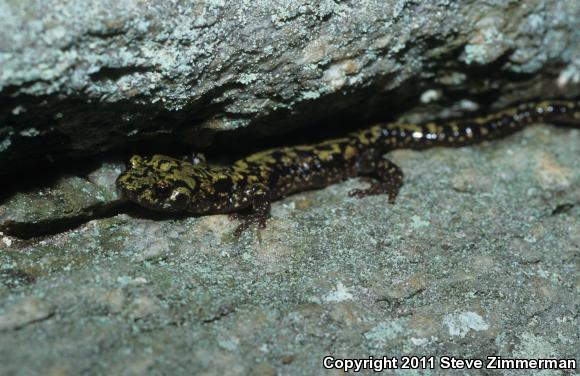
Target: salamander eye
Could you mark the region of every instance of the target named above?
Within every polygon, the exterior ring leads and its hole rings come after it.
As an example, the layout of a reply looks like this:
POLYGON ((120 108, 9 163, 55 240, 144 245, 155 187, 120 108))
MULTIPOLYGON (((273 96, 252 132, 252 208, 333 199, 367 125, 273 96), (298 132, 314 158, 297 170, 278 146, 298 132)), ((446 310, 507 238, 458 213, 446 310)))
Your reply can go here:
POLYGON ((185 193, 177 191, 174 191, 171 196, 171 199, 177 202, 182 202, 182 201, 187 199, 187 195, 185 193))
POLYGON ((171 194, 170 199, 172 202, 173 207, 176 209, 180 209, 180 210, 185 208, 190 200, 191 196, 191 195, 190 191, 183 187, 178 187, 178 188, 174 190, 171 194))

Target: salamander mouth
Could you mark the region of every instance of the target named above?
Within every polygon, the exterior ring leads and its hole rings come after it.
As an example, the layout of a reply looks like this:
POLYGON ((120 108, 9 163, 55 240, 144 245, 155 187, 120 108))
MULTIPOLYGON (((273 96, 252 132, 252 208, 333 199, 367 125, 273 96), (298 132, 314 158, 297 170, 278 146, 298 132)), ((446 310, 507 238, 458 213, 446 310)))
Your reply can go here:
POLYGON ((163 200, 153 199, 145 199, 148 197, 152 197, 153 193, 151 189, 147 188, 138 191, 134 190, 125 189, 124 187, 119 187, 120 192, 122 197, 125 197, 128 201, 133 202, 147 209, 159 212, 177 212, 181 210, 175 209, 168 203, 163 200))

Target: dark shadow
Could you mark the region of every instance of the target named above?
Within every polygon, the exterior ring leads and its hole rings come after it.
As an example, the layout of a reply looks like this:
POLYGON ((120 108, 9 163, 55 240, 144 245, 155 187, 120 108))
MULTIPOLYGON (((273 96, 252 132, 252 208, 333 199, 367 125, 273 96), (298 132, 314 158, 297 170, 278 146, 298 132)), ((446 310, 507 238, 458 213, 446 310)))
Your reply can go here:
POLYGON ((100 70, 89 75, 90 79, 94 81, 99 81, 110 80, 115 81, 126 75, 131 75, 139 73, 144 73, 153 71, 155 69, 152 67, 138 66, 131 66, 127 67, 104 67, 100 69, 100 70))

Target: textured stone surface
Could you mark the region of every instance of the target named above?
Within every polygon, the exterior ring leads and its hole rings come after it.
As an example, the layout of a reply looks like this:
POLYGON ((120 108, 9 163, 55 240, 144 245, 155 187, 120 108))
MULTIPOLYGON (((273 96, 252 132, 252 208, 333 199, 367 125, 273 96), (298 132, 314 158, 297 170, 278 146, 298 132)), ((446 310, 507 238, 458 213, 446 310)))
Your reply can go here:
POLYGON ((0 207, 0 374, 119 374, 292 375, 329 374, 321 368, 323 356, 349 357, 423 355, 481 358, 494 354, 520 358, 580 358, 578 323, 580 228, 580 131, 538 125, 507 139, 469 148, 394 152, 389 155, 405 170, 406 182, 395 205, 387 205, 385 197, 348 198, 347 191, 364 185, 358 178, 318 191, 299 194, 275 203, 267 229, 236 238, 231 234, 238 223, 223 216, 168 218, 117 205, 113 183, 122 166, 105 158, 115 148, 131 151, 169 150, 177 154, 212 142, 211 132, 222 131, 241 145, 259 133, 278 134, 294 126, 313 126, 302 133, 316 133, 315 123, 324 120, 335 127, 403 114, 410 121, 461 114, 483 105, 497 108, 529 97, 572 96, 580 94, 580 8, 577 0, 483 1, 219 1, 162 1, 0 0, 0 174, 21 170, 21 177, 3 178, 0 207), (38 162, 94 154, 92 162, 55 170, 38 167, 38 162))
POLYGON ((115 164, 106 163, 89 173, 84 174, 61 176, 51 181, 46 181, 41 185, 32 189, 20 186, 7 187, 8 196, 3 199, 0 208, 0 230, 20 236, 29 238, 35 236, 59 232, 62 229, 70 228, 76 223, 81 223, 104 214, 108 215, 121 201, 117 194, 114 182, 123 167, 115 164))
POLYGON ((465 99, 503 104, 535 96, 557 96, 578 94, 580 55, 580 7, 577 0, 483 1, 413 1, 409 0, 323 1, 182 1, 102 0, 89 3, 81 0, 0 0, 0 173, 20 169, 22 162, 34 163, 78 155, 101 153, 114 147, 129 148, 147 139, 152 150, 183 143, 185 149, 210 143, 214 130, 230 130, 257 124, 261 132, 277 134, 291 126, 313 124, 332 115, 346 115, 355 120, 380 114, 386 118, 403 109, 413 109, 421 92, 431 90, 423 99, 440 98, 439 104, 421 111, 432 115, 465 99))
MULTIPOLYGON (((231 235, 238 223, 223 215, 181 219, 156 219, 120 214, 92 221, 56 235, 27 241, 2 234, 0 249, 0 374, 77 374, 85 372, 109 374, 294 375, 329 374, 321 368, 323 356, 348 357, 423 355, 481 358, 491 355, 521 358, 578 358, 578 311, 580 232, 580 131, 536 125, 505 140, 467 148, 393 152, 389 155, 406 172, 406 182, 395 205, 388 205, 383 195, 359 199, 347 197, 348 190, 365 185, 358 178, 317 191, 298 194, 275 203, 268 227, 259 234, 249 230, 238 240, 231 235)), ((107 173, 101 173, 100 184, 107 185, 107 173)), ((450 374, 436 370, 430 374, 450 374)))

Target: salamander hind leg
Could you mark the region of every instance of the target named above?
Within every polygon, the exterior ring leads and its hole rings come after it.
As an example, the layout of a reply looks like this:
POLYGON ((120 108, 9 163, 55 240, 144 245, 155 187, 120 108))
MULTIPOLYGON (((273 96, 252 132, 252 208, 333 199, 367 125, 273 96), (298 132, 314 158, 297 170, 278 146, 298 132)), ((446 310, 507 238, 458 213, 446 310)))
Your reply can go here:
POLYGON ((234 236, 239 236, 254 223, 258 224, 258 228, 262 229, 266 227, 266 221, 270 215, 271 199, 268 187, 261 185, 255 185, 249 193, 251 202, 249 213, 236 213, 232 215, 233 218, 240 219, 241 222, 234 232, 234 236))
POLYGON ((363 189, 356 189, 349 192, 349 196, 354 197, 363 197, 372 195, 387 194, 389 203, 394 203, 402 185, 404 176, 402 170, 394 163, 386 159, 381 159, 377 161, 372 161, 368 163, 369 172, 366 178, 370 183, 370 187, 363 189))

